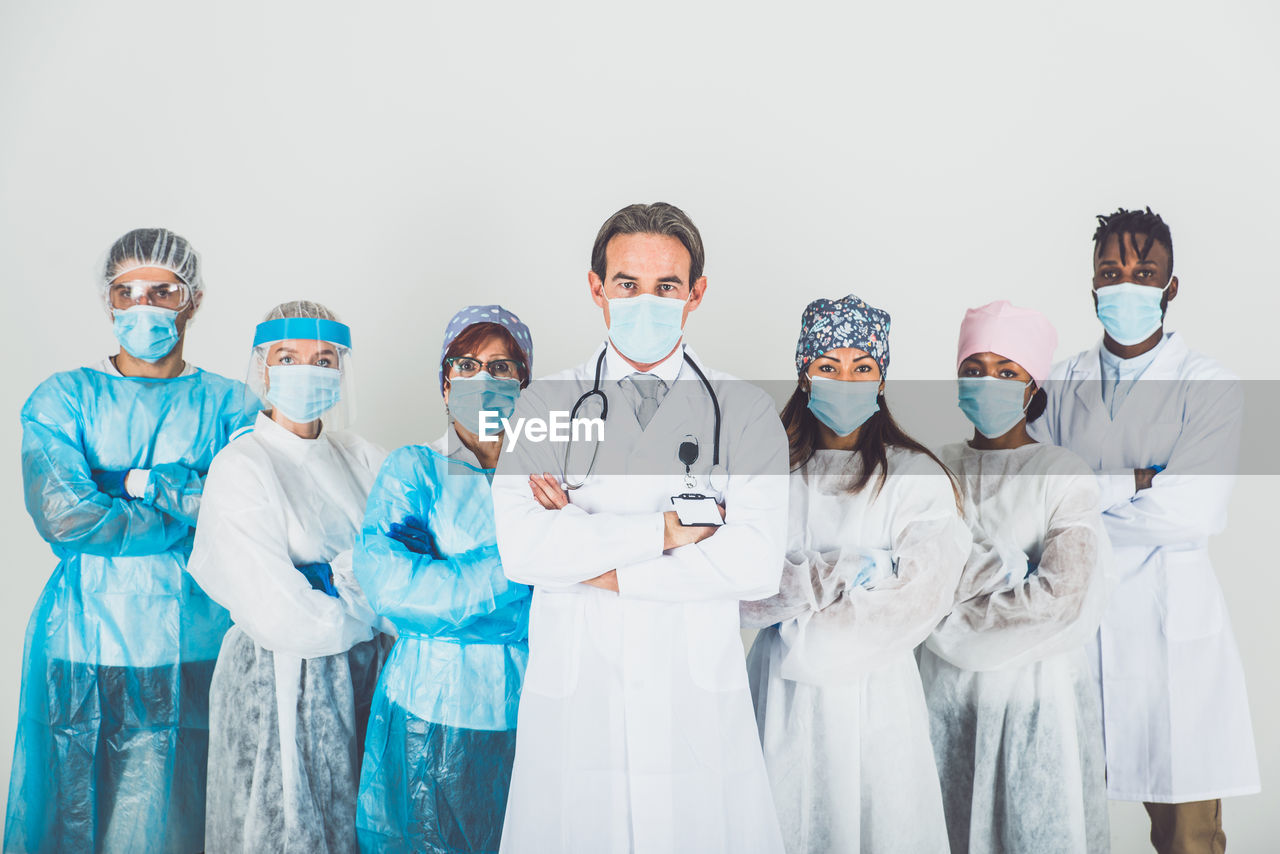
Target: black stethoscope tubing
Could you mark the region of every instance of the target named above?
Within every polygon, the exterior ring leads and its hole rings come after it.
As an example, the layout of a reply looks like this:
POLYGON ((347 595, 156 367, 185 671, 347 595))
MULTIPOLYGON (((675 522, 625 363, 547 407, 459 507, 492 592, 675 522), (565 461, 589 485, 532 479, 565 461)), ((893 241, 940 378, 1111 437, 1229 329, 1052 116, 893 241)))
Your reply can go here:
MULTIPOLYGON (((699 378, 706 389, 713 406, 714 417, 713 446, 713 468, 719 465, 719 448, 721 428, 721 412, 717 397, 711 384, 702 370, 685 351, 682 356, 699 378)), ((608 404, 607 396, 600 387, 603 367, 607 352, 607 348, 602 350, 596 362, 592 389, 581 395, 571 409, 570 420, 575 419, 580 408, 591 397, 598 396, 602 402, 601 421, 607 420, 608 404)))

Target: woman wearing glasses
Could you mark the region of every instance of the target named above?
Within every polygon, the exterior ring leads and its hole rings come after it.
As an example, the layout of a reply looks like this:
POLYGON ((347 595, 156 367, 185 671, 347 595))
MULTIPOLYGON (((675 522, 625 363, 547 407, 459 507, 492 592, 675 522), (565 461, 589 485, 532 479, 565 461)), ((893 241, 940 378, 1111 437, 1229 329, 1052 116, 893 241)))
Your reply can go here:
POLYGON ((360 786, 356 827, 362 852, 490 852, 498 849, 514 753, 516 716, 526 663, 530 588, 505 578, 497 550, 490 486, 502 439, 481 440, 481 412, 493 413, 485 422, 511 416, 518 395, 530 378, 532 343, 528 327, 500 305, 464 307, 446 326, 439 379, 450 420, 445 436, 431 445, 410 445, 390 454, 374 485, 355 555, 355 573, 374 610, 396 626, 398 637, 375 691, 360 786))

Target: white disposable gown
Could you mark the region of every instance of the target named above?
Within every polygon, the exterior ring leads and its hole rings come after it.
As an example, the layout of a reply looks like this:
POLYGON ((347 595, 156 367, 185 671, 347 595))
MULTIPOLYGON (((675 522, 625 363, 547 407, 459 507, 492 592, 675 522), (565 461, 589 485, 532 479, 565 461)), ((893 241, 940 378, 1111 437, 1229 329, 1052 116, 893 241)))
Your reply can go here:
POLYGON ((962 443, 944 448, 940 456, 961 480, 969 522, 983 536, 995 537, 1026 556, 1035 571, 1024 578, 1022 561, 1011 583, 1003 565, 969 567, 979 578, 966 578, 961 588, 978 587, 977 594, 960 602, 938 626, 921 652, 920 662, 953 854, 1011 852, 1046 854, 1100 854, 1110 849, 1099 693, 1087 660, 1087 647, 1098 626, 1107 593, 1109 547, 1102 529, 1095 478, 1082 460, 1062 448, 1034 443, 1013 449, 979 450, 962 443))
MULTIPOLYGON (((709 489, 713 439, 712 399, 687 363, 683 365, 646 430, 641 430, 614 367, 607 364, 601 386, 611 402, 594 471, 563 510, 545 510, 532 499, 529 472, 563 473, 564 444, 522 442, 503 455, 492 487, 498 544, 507 577, 534 586, 529 627, 529 658, 519 710, 517 743, 501 848, 505 852, 750 854, 783 850, 752 714, 738 621, 738 600, 771 596, 777 589, 786 526, 786 439, 772 402, 760 389, 706 368, 723 414, 721 461, 731 474, 722 491, 709 489), (722 500, 727 523, 702 542, 663 552, 663 515, 673 495, 688 492, 676 454, 687 433, 698 438, 702 451, 692 470, 700 489, 722 500), (618 594, 578 583, 617 568, 618 594)), ((582 366, 533 383, 518 400, 514 417, 546 417, 549 410, 569 411, 578 397, 592 389, 596 357, 582 366)))
POLYGON ((213 599, 229 609, 234 624, 223 643, 212 682, 206 850, 210 852, 355 852, 356 800, 363 735, 382 651, 374 626, 378 624, 351 572, 351 549, 363 520, 366 499, 386 452, 353 434, 323 432, 314 440, 302 439, 261 413, 252 432, 235 439, 215 458, 206 481, 204 500, 189 570, 213 599), (329 562, 339 598, 315 589, 295 566, 329 562))
POLYGON ((1092 662, 1100 665, 1109 797, 1113 799, 1170 803, 1205 800, 1260 791, 1260 783, 1243 670, 1219 583, 1209 558, 1208 539, 1225 528, 1230 494, 1237 469, 1243 413, 1243 395, 1238 380, 1215 361, 1190 350, 1179 333, 1167 333, 1159 352, 1112 417, 1101 397, 1100 344, 1057 365, 1047 385, 1048 409, 1030 428, 1034 438, 1064 447, 1079 455, 1098 477, 1105 530, 1112 544, 1118 584, 1103 614, 1092 662), (1133 469, 1165 465, 1147 490, 1135 491, 1133 469))
POLYGON ((959 512, 952 482, 940 466, 926 455, 900 448, 888 449, 888 477, 880 488, 877 475, 856 494, 849 491, 862 465, 851 452, 820 450, 791 476, 790 524, 781 591, 773 598, 741 605, 744 627, 763 627, 749 653, 748 664, 759 732, 788 852, 904 854, 947 854, 948 842, 925 702, 913 650, 949 610, 973 540, 959 512))

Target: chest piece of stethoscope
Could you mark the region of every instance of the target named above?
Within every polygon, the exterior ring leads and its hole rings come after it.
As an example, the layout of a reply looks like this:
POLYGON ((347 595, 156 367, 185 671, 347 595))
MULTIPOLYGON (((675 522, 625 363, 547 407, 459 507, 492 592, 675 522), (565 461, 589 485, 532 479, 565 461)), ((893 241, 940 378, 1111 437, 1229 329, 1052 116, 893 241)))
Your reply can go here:
POLYGON ((708 485, 711 492, 716 493, 723 494, 727 488, 728 482, 728 472, 723 466, 717 463, 711 469, 708 476, 708 485))

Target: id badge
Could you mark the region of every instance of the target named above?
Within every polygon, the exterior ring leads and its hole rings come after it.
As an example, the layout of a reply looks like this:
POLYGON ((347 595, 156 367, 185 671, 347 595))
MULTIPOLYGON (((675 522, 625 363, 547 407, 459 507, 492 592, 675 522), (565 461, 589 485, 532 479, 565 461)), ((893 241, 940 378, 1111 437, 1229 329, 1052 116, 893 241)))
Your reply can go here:
POLYGON ((684 493, 670 498, 682 526, 705 526, 714 527, 721 526, 723 522, 715 497, 692 493, 684 493))

